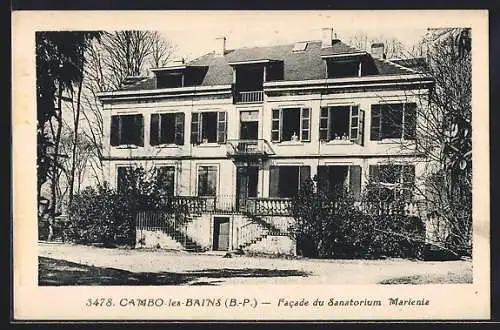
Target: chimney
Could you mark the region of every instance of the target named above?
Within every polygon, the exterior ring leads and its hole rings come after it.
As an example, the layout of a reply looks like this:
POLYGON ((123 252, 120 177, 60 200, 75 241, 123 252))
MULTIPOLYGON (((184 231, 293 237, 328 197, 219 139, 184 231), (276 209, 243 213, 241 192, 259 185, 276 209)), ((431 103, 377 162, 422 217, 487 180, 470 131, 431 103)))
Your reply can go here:
POLYGON ((373 43, 371 46, 371 54, 373 58, 381 59, 385 59, 386 57, 386 55, 384 51, 384 43, 373 43))
POLYGON ((334 39, 333 30, 332 28, 322 28, 322 46, 320 47, 325 48, 332 47, 332 40, 334 39))
POLYGON ((218 56, 224 56, 224 55, 226 48, 226 37, 219 37, 217 38, 216 39, 216 44, 215 55, 218 56))

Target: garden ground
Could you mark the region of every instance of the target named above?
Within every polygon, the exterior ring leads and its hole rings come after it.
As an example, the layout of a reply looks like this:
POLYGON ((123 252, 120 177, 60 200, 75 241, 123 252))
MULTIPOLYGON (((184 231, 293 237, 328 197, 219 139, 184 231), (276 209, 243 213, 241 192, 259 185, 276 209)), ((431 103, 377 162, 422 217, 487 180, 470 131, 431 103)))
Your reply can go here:
POLYGON ((418 284, 441 283, 472 283, 472 262, 463 260, 453 261, 423 261, 399 259, 369 260, 339 260, 293 259, 242 256, 234 255, 230 258, 223 258, 222 254, 208 253, 193 254, 181 251, 118 249, 112 249, 78 245, 54 243, 39 243, 39 285, 211 285, 234 284, 418 284))

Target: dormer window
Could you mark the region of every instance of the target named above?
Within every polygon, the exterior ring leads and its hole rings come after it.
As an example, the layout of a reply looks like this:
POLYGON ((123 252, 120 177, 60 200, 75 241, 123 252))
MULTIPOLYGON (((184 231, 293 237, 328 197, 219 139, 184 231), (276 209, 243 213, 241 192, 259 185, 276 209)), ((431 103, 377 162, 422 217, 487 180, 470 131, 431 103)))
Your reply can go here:
POLYGON ((205 66, 192 66, 180 65, 176 66, 161 68, 157 68, 152 70, 156 77, 156 82, 157 88, 175 88, 196 86, 201 84, 205 75, 209 68, 205 66))
POLYGON ((308 43, 309 42, 296 42, 292 50, 292 52, 302 52, 306 50, 308 43))
POLYGON ((328 78, 339 78, 352 77, 361 76, 361 62, 358 58, 358 60, 331 60, 327 61, 327 70, 328 78))

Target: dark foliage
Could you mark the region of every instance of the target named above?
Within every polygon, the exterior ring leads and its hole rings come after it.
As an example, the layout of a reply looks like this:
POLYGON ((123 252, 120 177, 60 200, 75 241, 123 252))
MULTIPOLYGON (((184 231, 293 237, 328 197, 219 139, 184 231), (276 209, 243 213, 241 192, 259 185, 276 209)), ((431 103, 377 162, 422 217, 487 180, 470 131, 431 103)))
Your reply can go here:
POLYGON ((424 247, 421 241, 425 230, 423 222, 419 218, 410 216, 404 214, 404 201, 395 201, 390 213, 386 214, 374 204, 362 210, 354 199, 344 187, 340 186, 333 192, 327 193, 318 187, 317 177, 313 180, 308 180, 302 187, 294 201, 292 213, 296 221, 295 225, 291 230, 291 234, 296 238, 298 253, 303 256, 321 258, 371 258, 394 257, 413 258, 420 257, 424 247))

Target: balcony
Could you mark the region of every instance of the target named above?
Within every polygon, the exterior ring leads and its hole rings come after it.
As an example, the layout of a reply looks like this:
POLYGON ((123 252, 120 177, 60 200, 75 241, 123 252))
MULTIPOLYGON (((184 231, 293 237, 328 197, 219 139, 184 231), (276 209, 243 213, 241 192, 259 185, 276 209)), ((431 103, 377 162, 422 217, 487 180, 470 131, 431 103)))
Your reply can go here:
POLYGON ((239 157, 250 157, 248 158, 257 157, 266 157, 274 154, 274 152, 267 141, 268 140, 262 139, 254 139, 250 140, 244 139, 236 139, 232 140, 227 140, 227 153, 228 157, 238 158, 239 157))
POLYGON ((242 104, 249 103, 259 103, 263 102, 263 99, 264 93, 261 89, 260 91, 241 91, 236 93, 236 103, 242 104))

